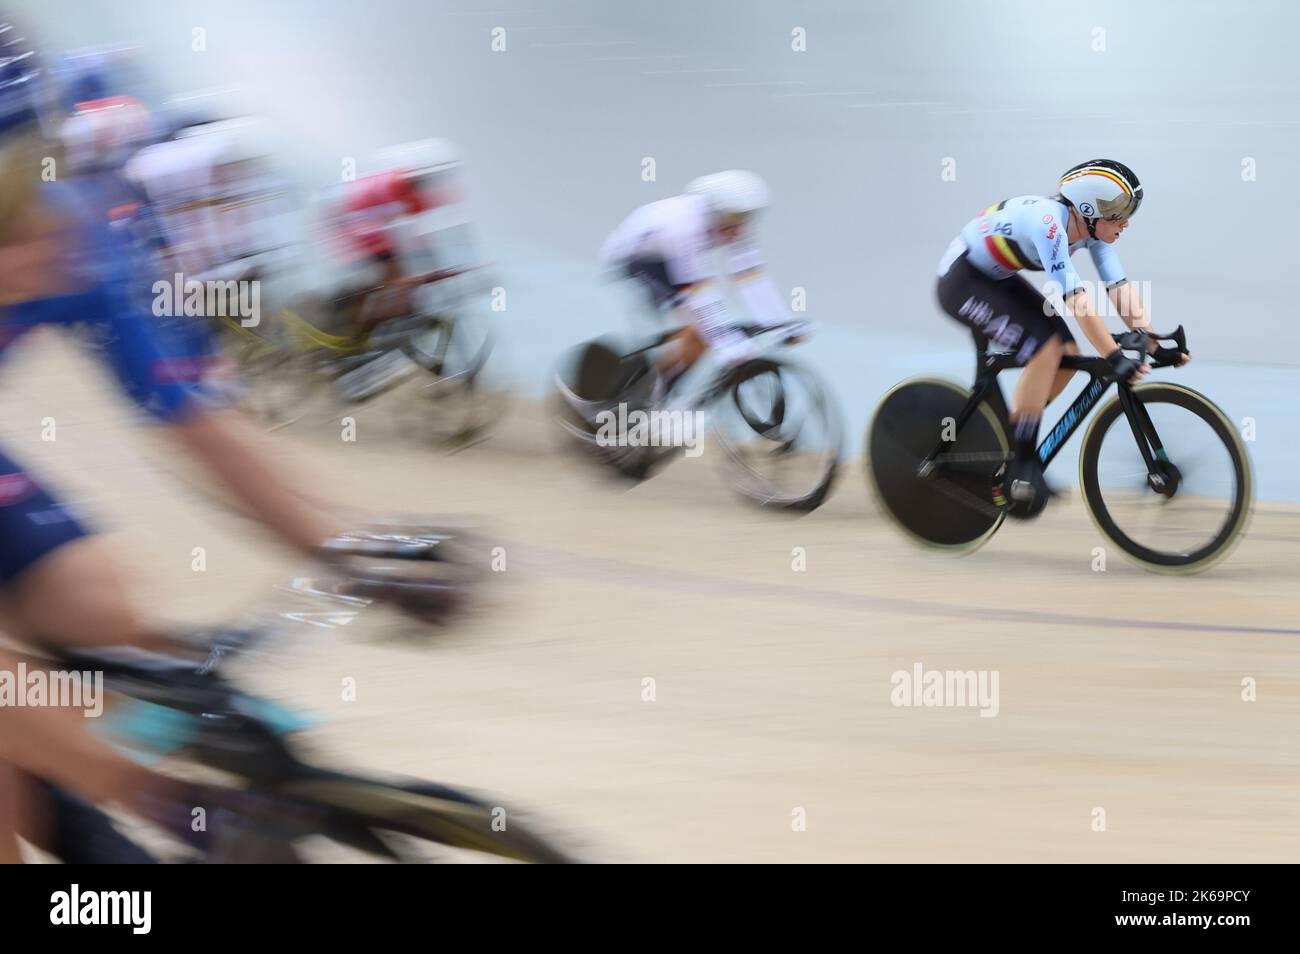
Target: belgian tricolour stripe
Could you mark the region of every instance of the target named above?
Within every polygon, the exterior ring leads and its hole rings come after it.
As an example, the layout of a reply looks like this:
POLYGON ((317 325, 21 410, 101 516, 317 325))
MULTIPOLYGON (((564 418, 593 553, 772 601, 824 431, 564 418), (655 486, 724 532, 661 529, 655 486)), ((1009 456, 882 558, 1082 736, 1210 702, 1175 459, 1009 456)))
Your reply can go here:
MULTIPOLYGON (((987 250, 998 265, 1010 271, 1019 271, 1025 269, 1026 265, 1022 260, 1013 245, 1001 236, 985 235, 984 240, 987 250)), ((985 216, 1001 209, 1006 203, 1002 202, 990 207, 983 212, 985 216)))
POLYGON ((1132 196, 1133 192, 1130 186, 1122 177, 1107 169, 1099 167, 1087 167, 1065 176, 1062 180, 1062 184, 1086 175, 1098 175, 1108 178, 1117 184, 1127 196, 1132 196))

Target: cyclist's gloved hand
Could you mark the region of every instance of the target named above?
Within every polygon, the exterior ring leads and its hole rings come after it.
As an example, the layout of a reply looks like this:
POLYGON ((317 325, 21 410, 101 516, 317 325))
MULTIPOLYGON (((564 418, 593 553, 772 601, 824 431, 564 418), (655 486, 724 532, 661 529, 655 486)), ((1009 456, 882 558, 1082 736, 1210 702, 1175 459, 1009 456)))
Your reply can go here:
POLYGON ((394 571, 388 568, 352 571, 340 589, 348 595, 385 602, 413 618, 425 623, 444 624, 465 604, 465 592, 461 586, 413 572, 394 571))
POLYGON ((1125 353, 1123 347, 1119 347, 1108 356, 1107 360, 1110 366, 1109 379, 1130 382, 1135 382, 1148 371, 1140 357, 1131 357, 1125 353))
POLYGON ((1186 362, 1186 355, 1178 347, 1168 347, 1156 346, 1151 353, 1151 366, 1156 367, 1178 367, 1186 362))
POLYGON ((803 320, 790 323, 785 327, 783 342, 791 345, 801 343, 811 336, 814 327, 810 321, 803 320))
POLYGON ((324 546, 317 552, 323 561, 343 578, 336 588, 340 593, 390 604, 407 615, 425 622, 443 623, 464 605, 466 594, 464 587, 441 572, 439 564, 433 561, 415 562, 402 558, 397 566, 386 565, 386 559, 366 559, 355 554, 324 546))

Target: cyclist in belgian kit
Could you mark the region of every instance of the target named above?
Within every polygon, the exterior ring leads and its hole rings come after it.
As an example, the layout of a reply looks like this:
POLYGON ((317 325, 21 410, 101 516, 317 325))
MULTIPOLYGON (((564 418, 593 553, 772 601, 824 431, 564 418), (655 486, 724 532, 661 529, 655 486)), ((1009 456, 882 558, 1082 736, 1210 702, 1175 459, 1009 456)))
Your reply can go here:
MULTIPOLYGON (((1151 330, 1145 308, 1113 248, 1141 203, 1144 190, 1128 166, 1101 158, 1076 165, 1061 176, 1059 193, 1053 197, 1019 196, 989 207, 964 227, 941 260, 937 288, 940 304, 951 317, 968 326, 978 338, 1014 353, 1025 370, 1014 392, 1012 412, 1014 454, 1006 476, 1011 499, 1028 504, 1052 493, 1045 481, 1037 452, 1039 422, 1046 404, 1065 388, 1074 372, 1059 370, 1061 358, 1079 350, 1059 308, 1019 272, 1042 271, 1059 287, 1061 300, 1097 351, 1110 361, 1114 377, 1135 382, 1147 372, 1140 360, 1126 355, 1116 344, 1069 258, 1078 249, 1087 248, 1116 311, 1131 330, 1151 330)), ((1185 364, 1190 354, 1171 363, 1185 364)))

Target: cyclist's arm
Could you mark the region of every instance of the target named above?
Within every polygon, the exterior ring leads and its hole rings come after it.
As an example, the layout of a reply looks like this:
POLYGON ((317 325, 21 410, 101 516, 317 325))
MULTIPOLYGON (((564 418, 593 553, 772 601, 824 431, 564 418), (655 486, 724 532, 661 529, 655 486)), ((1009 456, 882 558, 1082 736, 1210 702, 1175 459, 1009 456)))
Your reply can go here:
POLYGON ((1150 330, 1150 326, 1144 307, 1135 288, 1129 284, 1125 271, 1113 244, 1092 238, 1088 243, 1088 248, 1099 275, 1107 289, 1107 295, 1118 314, 1130 329, 1150 330))
POLYGON ((160 337, 153 323, 127 300, 124 282, 103 285, 96 294, 69 302, 99 316, 92 325, 98 333, 100 351, 113 368, 124 390, 147 410, 167 425, 185 448, 210 472, 242 508, 286 543, 308 554, 340 529, 333 519, 309 504, 291 488, 295 485, 285 468, 259 445, 255 432, 232 411, 224 411, 204 395, 202 384, 204 365, 201 356, 175 355, 160 337))
POLYGON ((1099 354, 1104 357, 1108 356, 1119 349, 1104 319, 1096 310, 1086 290, 1080 286, 1066 296, 1065 303, 1075 317, 1080 328, 1099 354))
POLYGON ((665 269, 669 280, 674 287, 681 289, 679 303, 691 316, 697 327, 707 340, 711 341, 731 327, 734 322, 722 294, 720 278, 710 260, 710 249, 704 224, 693 220, 673 222, 665 230, 662 241, 665 269))
POLYGON ((737 299, 751 318, 760 324, 773 325, 789 321, 791 316, 789 310, 772 280, 768 274, 759 249, 754 243, 741 240, 728 250, 728 267, 737 299))
POLYGON ((236 500, 238 505, 287 544, 306 554, 315 556, 319 547, 342 529, 341 523, 331 515, 311 504, 294 489, 295 483, 285 466, 274 458, 258 439, 258 435, 237 412, 198 408, 173 424, 172 432, 181 444, 192 453, 236 500))
POLYGON ((705 233, 693 223, 684 223, 668 243, 675 253, 665 257, 669 277, 675 286, 685 287, 679 304, 690 313, 695 329, 724 364, 737 364, 753 355, 753 346, 749 339, 737 330, 735 320, 723 297, 720 277, 709 263, 709 249, 705 233))
POLYGON ((1144 305, 1135 286, 1127 282, 1108 287, 1107 294, 1119 315, 1130 329, 1150 331, 1151 325, 1144 305))
POLYGON ((1066 221, 1057 221, 1054 216, 1046 216, 1046 221, 1035 222, 1031 233, 1043 268, 1050 279, 1059 284, 1065 305, 1075 317, 1079 327, 1100 355, 1108 356, 1118 348, 1103 319, 1096 310, 1071 260, 1066 221))

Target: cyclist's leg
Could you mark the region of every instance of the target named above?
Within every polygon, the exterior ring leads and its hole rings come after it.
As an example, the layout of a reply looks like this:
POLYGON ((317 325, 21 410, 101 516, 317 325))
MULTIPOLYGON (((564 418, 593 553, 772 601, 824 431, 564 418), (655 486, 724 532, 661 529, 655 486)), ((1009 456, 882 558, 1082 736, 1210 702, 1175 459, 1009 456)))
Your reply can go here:
MULTIPOLYGON (((138 796, 158 790, 159 780, 90 731, 89 721, 81 710, 48 706, 0 706, 0 862, 21 861, 16 835, 57 854, 77 856, 77 847, 61 843, 60 836, 106 834, 104 828, 114 831, 110 822, 89 804, 112 802, 133 808, 138 796), (59 811, 59 806, 49 799, 49 791, 39 780, 80 795, 75 819, 59 811), (78 826, 59 832, 58 822, 75 820, 78 826)), ((0 670, 16 673, 24 663, 30 672, 42 663, 0 649, 0 670)))
POLYGON ((32 840, 67 864, 156 864, 157 859, 119 831, 109 816, 89 802, 49 783, 40 783, 40 796, 48 806, 48 823, 41 826, 45 832, 33 832, 32 840), (42 844, 38 839, 45 833, 49 840, 42 844))
MULTIPOLYGON (((669 278, 666 262, 657 258, 635 258, 625 264, 625 275, 639 284, 653 309, 664 315, 672 313, 680 302, 682 293, 687 286, 676 284, 669 278)), ((671 339, 671 344, 657 356, 655 364, 660 376, 660 396, 666 393, 676 381, 697 362, 709 345, 694 325, 688 321, 682 331, 671 339)))
POLYGON ((1011 412, 1012 422, 1020 429, 1022 422, 1032 420, 1036 425, 1052 395, 1061 359, 1064 353, 1064 343, 1054 334, 1039 346, 1031 359, 1024 364, 1024 371, 1013 392, 1011 412))
POLYGON ((144 620, 130 594, 123 575, 115 566, 120 559, 107 539, 88 535, 66 542, 32 562, 6 588, 4 604, 8 612, 6 628, 31 645, 76 647, 134 645, 157 650, 174 649, 176 644, 168 635, 144 620))
POLYGON ((1019 276, 997 281, 979 272, 962 254, 939 277, 937 288, 940 304, 949 315, 992 343, 1015 353, 1017 363, 1025 369, 1013 396, 1012 418, 1014 454, 1009 476, 1013 495, 1028 500, 1039 494, 1049 494, 1036 452, 1039 422, 1047 402, 1064 387, 1068 377, 1058 374, 1061 358, 1074 340, 1064 320, 1031 283, 1019 276))
POLYGON ((155 858, 120 832, 107 814, 85 800, 0 761, 0 864, 19 863, 22 859, 16 835, 68 864, 100 863, 143 864, 157 863, 155 858))
MULTIPOLYGON (((1048 404, 1055 400, 1068 385, 1075 375, 1075 371, 1068 369, 1062 369, 1057 372, 1048 397, 1048 404)), ((1079 349, 1076 343, 1069 341, 1063 347, 1062 352, 1064 356, 1073 356, 1079 354, 1079 349)))
POLYGON ((0 761, 0 864, 16 864, 23 861, 17 838, 21 833, 25 838, 34 830, 33 817, 39 810, 33 797, 34 791, 32 780, 23 773, 0 761))
POLYGON ((114 645, 131 644, 158 647, 168 643, 165 636, 151 631, 138 614, 117 568, 118 562, 106 540, 90 535, 69 507, 56 499, 11 459, 0 452, 0 597, 4 602, 6 631, 16 638, 49 645, 114 645))
MULTIPOLYGON (((940 305, 948 315, 969 328, 982 339, 1015 354, 1017 365, 1028 368, 1043 350, 1055 351, 1058 358, 1074 345, 1074 339, 1065 322, 1052 305, 1030 282, 1019 275, 997 281, 977 271, 962 254, 938 279, 937 292, 940 305)), ((1048 369, 1044 395, 1054 387, 1050 363, 1043 362, 1040 366, 1048 369)))

